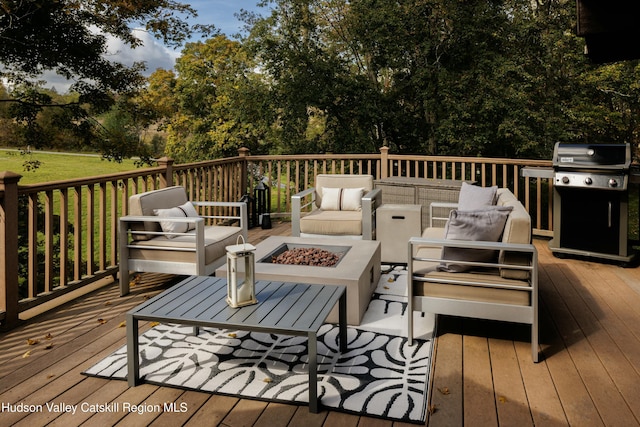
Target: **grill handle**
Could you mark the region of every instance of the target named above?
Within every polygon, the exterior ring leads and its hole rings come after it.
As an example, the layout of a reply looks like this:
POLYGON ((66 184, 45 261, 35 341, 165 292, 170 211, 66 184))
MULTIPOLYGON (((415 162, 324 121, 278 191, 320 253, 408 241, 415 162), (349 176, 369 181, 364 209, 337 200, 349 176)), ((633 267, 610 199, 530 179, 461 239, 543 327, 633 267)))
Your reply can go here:
POLYGON ((612 226, 612 203, 610 200, 608 203, 608 227, 611 228, 612 226))

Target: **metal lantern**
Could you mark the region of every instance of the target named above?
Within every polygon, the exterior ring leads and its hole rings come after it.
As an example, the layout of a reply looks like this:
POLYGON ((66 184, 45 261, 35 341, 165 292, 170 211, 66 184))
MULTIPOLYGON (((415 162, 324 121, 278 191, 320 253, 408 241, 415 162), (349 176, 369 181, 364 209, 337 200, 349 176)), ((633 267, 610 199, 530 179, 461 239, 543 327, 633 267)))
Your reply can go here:
POLYGON ((238 236, 237 245, 226 246, 227 256, 227 302, 230 307, 236 308, 257 303, 258 302, 255 296, 255 256, 254 252, 256 249, 253 245, 245 243, 243 236, 238 236), (239 243, 241 237, 243 243, 239 243), (244 277, 241 276, 244 271, 244 277))

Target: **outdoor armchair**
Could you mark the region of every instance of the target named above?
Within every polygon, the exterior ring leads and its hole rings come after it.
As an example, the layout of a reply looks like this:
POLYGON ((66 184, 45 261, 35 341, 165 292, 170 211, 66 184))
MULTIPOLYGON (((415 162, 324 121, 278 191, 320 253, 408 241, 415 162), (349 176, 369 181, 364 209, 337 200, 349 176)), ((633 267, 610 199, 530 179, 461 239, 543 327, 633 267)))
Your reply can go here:
MULTIPOLYGON (((538 261, 536 248, 531 242, 531 221, 528 212, 508 189, 499 189, 493 206, 485 210, 453 210, 444 228, 431 226, 424 230, 422 236, 411 238, 408 245, 408 313, 417 311, 456 316, 531 324, 531 348, 533 362, 539 362, 538 332, 538 261)), ((412 346, 415 317, 408 314, 408 344, 412 346)))
POLYGON ((133 195, 129 199, 129 215, 121 217, 119 221, 120 291, 122 296, 129 293, 129 271, 164 273, 180 275, 210 275, 225 262, 226 256, 225 246, 236 244, 239 235, 247 240, 247 205, 243 202, 189 202, 184 187, 175 186, 133 195), (225 214, 212 214, 214 209, 223 210, 225 214), (221 224, 211 225, 206 224, 214 221, 221 224))
POLYGON ((375 240, 376 221, 375 223, 376 208, 381 205, 382 199, 381 189, 373 189, 373 175, 320 174, 316 176, 315 186, 302 191, 292 197, 292 235, 296 237, 330 237, 353 238, 367 240, 375 240), (310 208, 310 212, 304 212, 310 208))

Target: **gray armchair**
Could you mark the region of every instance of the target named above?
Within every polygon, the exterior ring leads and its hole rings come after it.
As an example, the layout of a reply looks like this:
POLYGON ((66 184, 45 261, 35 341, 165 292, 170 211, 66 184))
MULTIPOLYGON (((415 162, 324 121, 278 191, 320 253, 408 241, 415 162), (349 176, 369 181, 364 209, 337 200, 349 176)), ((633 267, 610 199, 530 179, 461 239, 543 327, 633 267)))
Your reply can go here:
POLYGON ((296 237, 330 237, 353 238, 367 240, 375 240, 375 223, 376 208, 381 205, 382 199, 381 189, 373 189, 373 175, 320 174, 316 176, 315 186, 292 196, 292 235, 296 237), (311 206, 311 211, 305 214, 304 210, 311 206))
POLYGON ((226 246, 236 244, 239 234, 247 240, 247 205, 243 202, 189 202, 184 187, 175 186, 133 195, 129 199, 129 215, 121 217, 119 221, 119 254, 120 258, 119 271, 121 296, 129 293, 129 271, 165 273, 181 275, 210 275, 226 261, 226 246), (226 215, 206 215, 198 213, 197 208, 205 210, 213 207, 225 207, 231 212, 226 215), (234 225, 205 225, 206 219, 226 220, 234 225))

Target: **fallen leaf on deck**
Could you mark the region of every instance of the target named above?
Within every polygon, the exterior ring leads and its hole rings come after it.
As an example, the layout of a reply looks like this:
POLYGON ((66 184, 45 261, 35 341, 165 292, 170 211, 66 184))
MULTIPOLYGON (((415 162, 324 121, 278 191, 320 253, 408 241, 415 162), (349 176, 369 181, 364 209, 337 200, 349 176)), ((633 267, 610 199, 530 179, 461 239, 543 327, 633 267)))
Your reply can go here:
POLYGON ((118 326, 120 328, 125 327, 126 325, 126 321, 122 321, 118 326))
POLYGON ((108 301, 104 303, 105 306, 109 306, 113 304, 112 303, 111 301, 108 301))
POLYGON ((31 346, 34 345, 38 344, 39 342, 39 340, 35 339, 27 339, 27 345, 31 346))
POLYGON ((48 349, 52 349, 53 347, 53 343, 49 343, 43 348, 48 349))
POLYGON ((505 403, 508 401, 506 397, 502 396, 499 396, 498 400, 500 401, 498 402, 505 403))
POLYGON ((30 356, 31 354, 31 350, 30 350, 26 352, 25 352, 22 357, 22 358, 26 358, 30 356))
POLYGON ((450 389, 449 391, 448 387, 441 387, 443 388, 438 388, 438 390, 441 394, 445 395, 449 395, 450 393, 450 389))
POLYGON ((98 321, 97 322, 101 324, 104 324, 108 322, 104 319, 100 318, 96 320, 98 321))
POLYGON ((53 378, 57 375, 53 374, 50 374, 45 378, 49 379, 53 378))
POLYGON ((160 322, 154 321, 150 322, 150 327, 154 327, 160 325, 160 322))
POLYGON ((437 410, 437 406, 432 404, 428 406, 429 415, 430 414, 434 414, 437 410))
POLYGON ((53 337, 51 333, 48 333, 44 338, 48 340, 51 340, 53 337))

